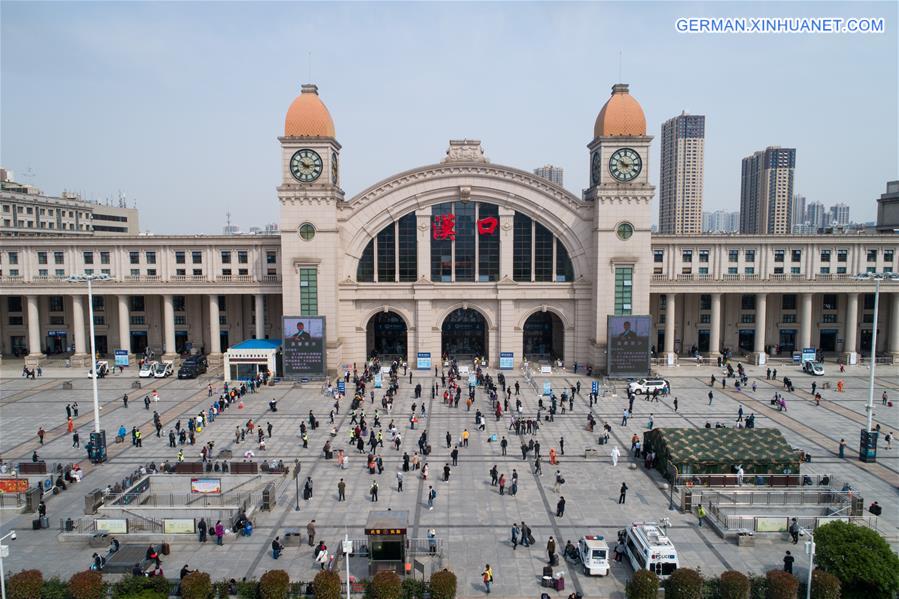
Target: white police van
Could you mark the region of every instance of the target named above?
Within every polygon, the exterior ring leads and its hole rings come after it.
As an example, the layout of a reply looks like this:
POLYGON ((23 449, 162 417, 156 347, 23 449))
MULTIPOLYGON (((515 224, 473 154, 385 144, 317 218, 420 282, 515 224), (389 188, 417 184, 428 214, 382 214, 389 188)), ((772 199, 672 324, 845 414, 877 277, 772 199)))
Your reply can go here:
POLYGON ((676 549, 671 541, 656 522, 634 522, 627 530, 626 534, 625 551, 634 570, 645 569, 655 572, 659 577, 664 579, 670 576, 678 567, 679 563, 676 549))
POLYGON ((578 555, 583 567, 583 572, 587 575, 595 575, 604 576, 608 575, 610 567, 609 560, 609 547, 603 536, 599 535, 586 535, 579 540, 578 545, 578 555))

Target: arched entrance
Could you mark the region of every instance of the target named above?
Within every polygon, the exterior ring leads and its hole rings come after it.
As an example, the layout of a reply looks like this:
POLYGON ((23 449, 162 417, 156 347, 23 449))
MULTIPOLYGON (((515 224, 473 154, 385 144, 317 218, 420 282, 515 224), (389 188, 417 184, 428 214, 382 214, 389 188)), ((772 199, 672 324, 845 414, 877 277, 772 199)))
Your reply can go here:
POLYGON ((407 360, 407 327, 405 322, 397 313, 390 311, 386 312, 379 312, 369 319, 366 329, 367 349, 367 357, 379 356, 383 362, 396 359, 400 361, 407 360))
POLYGON ((472 309, 458 308, 447 315, 442 324, 441 349, 442 354, 460 360, 470 359, 479 356, 487 356, 487 322, 483 315, 472 309))
POLYGON ((530 360, 564 360, 564 324, 557 315, 549 311, 535 313, 528 317, 523 326, 523 348, 524 356, 530 360))

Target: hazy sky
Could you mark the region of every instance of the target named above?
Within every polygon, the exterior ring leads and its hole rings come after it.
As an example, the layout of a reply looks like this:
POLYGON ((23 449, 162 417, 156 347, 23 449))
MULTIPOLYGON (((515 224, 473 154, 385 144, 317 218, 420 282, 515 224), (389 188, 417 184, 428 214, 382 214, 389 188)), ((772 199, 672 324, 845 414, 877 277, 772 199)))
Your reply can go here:
POLYGON ((241 228, 278 221, 279 136, 286 110, 310 72, 333 116, 342 150, 342 183, 349 198, 373 183, 406 169, 440 161, 451 138, 480 138, 491 161, 529 170, 548 162, 565 167, 565 186, 578 195, 587 184, 588 144, 597 114, 619 77, 619 51, 622 55, 622 77, 644 109, 654 149, 650 165, 652 181, 657 182, 661 122, 683 111, 706 115, 705 209, 739 209, 740 158, 771 144, 797 148, 797 189, 811 201, 849 203, 854 221, 874 219, 875 200, 897 176, 897 3, 740 3, 616 2, 594 3, 151 3, 1 2, 0 161, 20 179, 52 194, 75 189, 91 199, 114 198, 120 190, 139 204, 142 228, 158 233, 220 232, 227 211, 241 228), (886 34, 679 34, 674 19, 685 16, 883 16, 886 34))

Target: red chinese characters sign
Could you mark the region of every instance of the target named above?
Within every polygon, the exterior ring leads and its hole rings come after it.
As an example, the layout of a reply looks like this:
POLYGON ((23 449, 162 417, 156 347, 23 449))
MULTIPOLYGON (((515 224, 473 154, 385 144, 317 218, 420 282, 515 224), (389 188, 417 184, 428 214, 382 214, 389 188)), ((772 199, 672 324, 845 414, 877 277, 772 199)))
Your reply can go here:
MULTIPOLYGON (((455 228, 455 214, 434 215, 432 226, 432 238, 435 240, 455 240, 456 233, 455 228)), ((485 217, 477 221, 477 230, 479 235, 494 235, 498 226, 498 219, 495 217, 485 217)))

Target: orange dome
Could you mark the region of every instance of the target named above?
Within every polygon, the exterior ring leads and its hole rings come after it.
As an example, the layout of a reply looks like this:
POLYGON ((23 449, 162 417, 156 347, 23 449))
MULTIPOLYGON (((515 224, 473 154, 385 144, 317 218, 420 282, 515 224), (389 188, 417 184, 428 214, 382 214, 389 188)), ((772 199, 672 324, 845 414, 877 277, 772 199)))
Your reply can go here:
POLYGON ((313 84, 303 84, 301 90, 301 94, 296 98, 288 109, 285 121, 285 137, 335 137, 335 129, 333 121, 327 108, 318 96, 318 87, 313 84))
POLYGON ((594 130, 594 137, 617 136, 642 136, 646 134, 646 120, 641 106, 629 93, 627 84, 615 84, 612 88, 612 95, 603 107, 596 120, 594 130))

